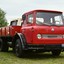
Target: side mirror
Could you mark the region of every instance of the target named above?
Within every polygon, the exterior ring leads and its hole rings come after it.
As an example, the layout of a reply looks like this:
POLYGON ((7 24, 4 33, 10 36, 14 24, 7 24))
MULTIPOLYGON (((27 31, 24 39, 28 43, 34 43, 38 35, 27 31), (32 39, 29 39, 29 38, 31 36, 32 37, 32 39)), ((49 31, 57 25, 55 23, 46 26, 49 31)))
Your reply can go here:
POLYGON ((26 15, 22 15, 22 20, 25 20, 26 19, 26 15))

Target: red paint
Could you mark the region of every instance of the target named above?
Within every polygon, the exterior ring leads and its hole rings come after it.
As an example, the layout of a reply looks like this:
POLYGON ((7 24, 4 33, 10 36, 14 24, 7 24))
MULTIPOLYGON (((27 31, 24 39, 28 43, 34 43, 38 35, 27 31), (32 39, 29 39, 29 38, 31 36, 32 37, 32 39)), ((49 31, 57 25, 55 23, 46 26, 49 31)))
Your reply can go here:
POLYGON ((0 29, 0 36, 15 36, 16 33, 20 33, 21 27, 22 26, 6 26, 8 27, 4 27, 0 29))
POLYGON ((34 26, 33 38, 33 42, 31 43, 36 44, 60 44, 64 43, 64 38, 60 39, 62 38, 43 38, 43 37, 40 39, 37 38, 37 34, 47 35, 51 35, 49 34, 54 35, 52 34, 56 35, 60 35, 60 34, 64 35, 64 27, 59 26, 61 27, 53 26, 34 26), (55 30, 53 33, 51 30, 51 28, 54 28, 55 30))

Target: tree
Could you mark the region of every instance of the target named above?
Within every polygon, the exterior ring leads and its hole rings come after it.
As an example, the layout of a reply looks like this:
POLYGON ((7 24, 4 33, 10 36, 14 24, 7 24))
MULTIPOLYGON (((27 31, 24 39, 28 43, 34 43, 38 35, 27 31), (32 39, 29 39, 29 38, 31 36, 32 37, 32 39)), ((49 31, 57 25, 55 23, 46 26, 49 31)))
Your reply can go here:
POLYGON ((0 27, 3 27, 8 25, 7 21, 5 17, 6 13, 0 8, 0 27))

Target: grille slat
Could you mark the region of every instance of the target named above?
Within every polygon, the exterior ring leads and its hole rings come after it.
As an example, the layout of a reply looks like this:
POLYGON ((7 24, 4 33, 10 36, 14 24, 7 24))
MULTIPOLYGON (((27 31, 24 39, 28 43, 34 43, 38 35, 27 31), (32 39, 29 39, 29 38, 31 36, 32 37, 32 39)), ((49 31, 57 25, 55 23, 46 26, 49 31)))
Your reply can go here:
POLYGON ((42 38, 63 38, 63 35, 42 35, 42 38))

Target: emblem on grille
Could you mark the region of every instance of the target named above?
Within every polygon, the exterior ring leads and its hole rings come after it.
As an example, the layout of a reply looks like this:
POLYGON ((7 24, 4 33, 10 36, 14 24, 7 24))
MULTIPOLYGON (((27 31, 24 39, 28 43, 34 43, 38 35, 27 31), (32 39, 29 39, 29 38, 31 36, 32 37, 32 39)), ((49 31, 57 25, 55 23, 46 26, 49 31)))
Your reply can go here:
POLYGON ((54 31, 54 28, 52 28, 51 31, 54 31))

